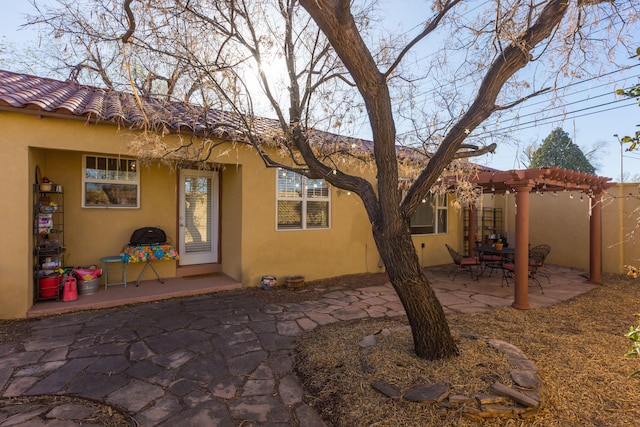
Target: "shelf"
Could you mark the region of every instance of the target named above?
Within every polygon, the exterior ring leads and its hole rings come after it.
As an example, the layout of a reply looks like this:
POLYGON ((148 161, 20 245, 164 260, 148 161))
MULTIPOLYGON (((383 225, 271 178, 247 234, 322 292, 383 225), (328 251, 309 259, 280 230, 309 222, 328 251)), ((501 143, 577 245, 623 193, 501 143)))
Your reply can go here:
POLYGON ((34 301, 49 300, 60 300, 61 276, 55 271, 64 268, 64 256, 65 252, 64 241, 64 198, 62 185, 54 184, 35 184, 33 191, 33 275, 34 301))
POLYGON ((63 247, 60 247, 56 248, 35 248, 34 251, 34 256, 39 256, 43 257, 50 256, 56 256, 56 255, 64 253, 66 249, 63 247))

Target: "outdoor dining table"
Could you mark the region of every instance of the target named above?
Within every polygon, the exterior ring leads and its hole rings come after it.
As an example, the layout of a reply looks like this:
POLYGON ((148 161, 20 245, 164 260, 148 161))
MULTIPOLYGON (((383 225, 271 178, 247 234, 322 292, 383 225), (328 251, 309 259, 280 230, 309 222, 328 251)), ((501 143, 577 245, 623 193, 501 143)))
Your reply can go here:
POLYGON ((475 251, 479 254, 479 258, 482 262, 482 269, 479 275, 484 275, 484 272, 488 267, 491 271, 489 276, 494 269, 503 269, 503 263, 507 260, 509 262, 513 262, 515 255, 515 248, 511 247, 504 247, 501 249, 497 249, 491 245, 480 245, 475 247, 475 251), (483 259, 483 255, 488 255, 487 259, 483 259))
POLYGON ((484 245, 480 245, 475 248, 476 252, 488 254, 493 255, 499 255, 508 258, 513 258, 515 254, 515 247, 504 247, 498 250, 494 246, 484 245))

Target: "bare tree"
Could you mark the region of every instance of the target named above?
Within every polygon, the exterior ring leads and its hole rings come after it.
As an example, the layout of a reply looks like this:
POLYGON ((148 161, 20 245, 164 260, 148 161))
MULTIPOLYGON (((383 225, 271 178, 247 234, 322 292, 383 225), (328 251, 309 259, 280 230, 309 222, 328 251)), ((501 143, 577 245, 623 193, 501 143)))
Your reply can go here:
MULTIPOLYGON (((383 29, 384 11, 367 2, 343 0, 93 0, 90 14, 69 0, 58 0, 63 10, 43 10, 32 22, 47 25, 53 33, 87 50, 86 61, 99 65, 94 73, 117 76, 121 82, 152 80, 159 69, 174 89, 162 93, 203 106, 202 113, 218 109, 227 113, 226 120, 212 120, 204 140, 221 126, 235 133, 234 141, 254 147, 269 167, 280 167, 314 178, 323 178, 336 187, 355 192, 362 200, 372 226, 374 239, 392 283, 403 304, 412 329, 416 355, 430 359, 451 357, 457 351, 441 306, 423 272, 411 238, 410 220, 427 192, 444 189, 440 177, 455 159, 472 157, 493 150, 496 144, 480 144, 479 149, 464 142, 490 118, 496 118, 533 96, 553 89, 560 77, 586 74, 596 55, 607 54, 633 29, 639 6, 635 0, 495 0, 473 3, 457 0, 435 0, 429 7, 417 5, 414 13, 426 16, 417 34, 387 34, 383 29), (317 129, 346 134, 364 120, 370 130, 373 144, 347 144, 339 137, 318 139, 317 129), (270 136, 256 129, 256 113, 274 117, 280 130, 270 136), (370 183, 352 165, 359 161, 371 161, 376 180, 370 183), (427 48, 431 61, 415 67, 416 51, 422 46, 427 48), (401 136, 396 132, 397 119, 413 124, 410 132, 401 136), (272 65, 281 64, 283 80, 272 65), (405 159, 414 159, 413 168, 406 168, 405 159), (410 178, 407 185, 399 187, 400 178, 410 178), (397 147, 401 141, 408 145, 403 151, 397 147), (533 69, 524 69, 531 62, 539 65, 533 69)), ((167 152, 160 138, 151 136, 139 146, 163 157, 167 152)), ((178 149, 169 151, 174 158, 189 154, 201 159, 202 143, 194 153, 191 139, 178 149)), ((596 58, 602 65, 612 58, 596 58)))

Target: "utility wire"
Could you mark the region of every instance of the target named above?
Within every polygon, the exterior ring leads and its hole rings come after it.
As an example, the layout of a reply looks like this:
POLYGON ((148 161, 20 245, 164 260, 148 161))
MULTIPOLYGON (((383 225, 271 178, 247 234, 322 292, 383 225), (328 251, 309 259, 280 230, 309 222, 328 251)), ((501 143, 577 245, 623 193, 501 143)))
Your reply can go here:
MULTIPOLYGON (((574 82, 558 88, 558 90, 576 86, 593 80, 611 75, 619 72, 624 71, 640 66, 640 63, 629 67, 625 67, 597 76, 574 82)), ((602 94, 589 97, 565 104, 556 108, 562 108, 567 106, 589 101, 600 97, 615 94, 612 92, 602 94)), ((577 94, 609 85, 618 82, 623 79, 619 79, 611 83, 605 83, 594 88, 589 88, 563 95, 565 98, 569 98, 577 94)), ((506 118, 505 121, 511 121, 518 120, 524 117, 534 116, 541 113, 538 111, 534 111, 536 112, 520 115, 516 118, 506 118)), ((593 106, 585 109, 596 108, 613 103, 625 101, 629 99, 622 99, 619 100, 593 106)), ((578 112, 585 110, 583 108, 578 110, 562 114, 551 117, 553 118, 578 112)), ((535 105, 548 103, 548 101, 541 100, 537 102, 526 106, 530 108, 535 105)), ((413 133, 413 131, 408 131, 406 132, 398 133, 398 137, 402 137, 413 133)), ((519 127, 533 122, 526 122, 519 125, 515 125, 510 127, 519 127)), ((630 76, 629 78, 640 77, 640 75, 630 76)), ((549 117, 540 119, 542 121, 550 119, 549 117)), ((425 130, 426 126, 417 130, 425 130)))

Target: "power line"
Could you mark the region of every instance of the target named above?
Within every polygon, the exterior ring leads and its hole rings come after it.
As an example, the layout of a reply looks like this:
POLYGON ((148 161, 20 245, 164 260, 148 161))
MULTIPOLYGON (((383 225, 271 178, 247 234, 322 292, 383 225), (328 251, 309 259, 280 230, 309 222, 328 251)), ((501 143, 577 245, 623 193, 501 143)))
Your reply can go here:
MULTIPOLYGON (((503 133, 510 130, 516 130, 520 131, 552 124, 558 116, 554 116, 553 118, 543 119, 536 121, 532 121, 525 123, 529 126, 515 125, 484 132, 483 134, 470 136, 470 139, 477 139, 493 134, 503 133)), ((570 120, 583 117, 592 116, 633 106, 637 108, 636 102, 628 104, 583 114, 574 114, 578 111, 567 113, 563 120, 570 120)), ((601 104, 597 106, 586 108, 588 109, 595 108, 611 103, 606 104, 601 104)), ((586 109, 582 109, 581 111, 586 109)))
MULTIPOLYGON (((640 66, 640 63, 632 66, 619 68, 619 69, 568 84, 557 89, 559 90, 574 87, 596 79, 609 76, 619 72, 626 71, 640 66)), ((611 92, 582 99, 568 103, 556 108, 561 108, 572 105, 593 100, 593 99, 608 95, 612 95, 615 93, 611 92)), ((580 93, 607 86, 622 80, 623 79, 619 79, 610 83, 605 83, 594 88, 585 89, 564 95, 565 98, 569 98, 580 93)), ((532 116, 540 113, 538 110, 533 113, 528 113, 524 115, 520 115, 516 118, 507 118, 506 121, 512 121, 520 119, 524 117, 532 116)), ((585 109, 596 108, 616 102, 622 102, 628 99, 619 100, 593 106, 585 109)), ((519 128, 530 123, 539 122, 537 121, 533 121, 511 126, 505 129, 509 129, 515 127, 519 128)), ((530 108, 535 105, 550 102, 541 100, 533 104, 530 104, 522 108, 530 108)), ((558 117, 583 111, 584 109, 578 110, 554 116, 552 118, 558 117)), ((398 133, 398 138, 413 133, 413 131, 398 133)), ((418 131, 427 129, 427 126, 418 129, 418 131)), ((640 75, 636 75, 626 78, 640 77, 640 75)), ((551 118, 543 118, 542 122, 551 118)), ((441 125, 445 125, 445 123, 441 123, 441 125)))
POLYGON ((613 101, 599 104, 560 114, 558 114, 538 120, 532 120, 527 122, 515 124, 504 127, 497 128, 492 131, 485 131, 479 134, 473 136, 473 138, 478 138, 495 133, 499 133, 514 129, 523 130, 552 123, 556 120, 553 119, 563 118, 563 120, 573 119, 615 110, 615 109, 624 108, 631 106, 636 106, 636 101, 631 99, 620 99, 613 101), (578 115, 577 113, 609 105, 621 103, 626 101, 628 104, 584 114, 578 115))

